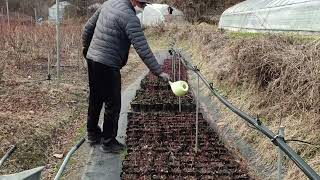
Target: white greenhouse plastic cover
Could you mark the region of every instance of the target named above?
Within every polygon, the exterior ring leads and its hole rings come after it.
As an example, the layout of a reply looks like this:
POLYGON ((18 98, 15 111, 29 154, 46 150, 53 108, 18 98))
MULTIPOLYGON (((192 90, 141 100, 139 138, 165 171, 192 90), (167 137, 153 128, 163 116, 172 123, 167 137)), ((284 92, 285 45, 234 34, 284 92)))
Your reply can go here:
MULTIPOLYGON (((63 19, 64 13, 66 7, 72 5, 69 2, 65 1, 61 2, 59 4, 59 17, 60 21, 63 19)), ((56 17, 57 5, 55 4, 49 8, 49 18, 48 16, 49 21, 56 21, 56 17)))
POLYGON ((219 28, 230 30, 254 30, 291 31, 301 31, 320 32, 320 0, 246 0, 226 10, 222 15, 219 24, 219 28))
MULTIPOLYGON (((168 9, 169 5, 165 4, 148 4, 144 9, 143 11, 137 14, 137 15, 141 22, 142 26, 150 26, 159 24, 164 23, 169 15, 168 9)), ((173 10, 172 16, 174 17, 183 18, 183 13, 175 8, 174 9, 172 6, 173 10)))

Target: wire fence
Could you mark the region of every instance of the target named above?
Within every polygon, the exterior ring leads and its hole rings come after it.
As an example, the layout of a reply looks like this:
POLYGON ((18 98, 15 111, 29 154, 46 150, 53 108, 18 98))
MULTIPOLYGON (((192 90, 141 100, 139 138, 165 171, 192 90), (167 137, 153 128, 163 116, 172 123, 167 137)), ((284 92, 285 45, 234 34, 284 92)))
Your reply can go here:
MULTIPOLYGON (((82 53, 81 35, 83 26, 83 18, 68 19, 64 19, 58 22, 54 21, 48 21, 44 17, 43 9, 39 9, 33 8, 34 12, 28 12, 27 14, 25 9, 18 9, 12 10, 13 7, 10 8, 8 0, 0 5, 0 59, 6 59, 6 62, 0 65, 0 79, 1 81, 2 69, 4 69, 11 72, 5 77, 10 77, 10 79, 15 79, 15 76, 25 78, 24 75, 33 70, 34 73, 26 75, 30 82, 38 81, 53 80, 70 81, 70 74, 75 72, 82 73, 86 66, 82 53), (14 70, 20 73, 15 73, 9 74, 14 70)), ((58 5, 56 9, 58 16, 61 11, 58 5)), ((55 3, 61 3, 59 0, 55 3)))
POLYGON ((10 30, 7 29, 8 25, 0 22, 1 42, 0 46, 2 54, 0 56, 4 63, 0 65, 0 75, 2 67, 7 74, 6 77, 20 82, 27 77, 29 81, 48 80, 52 80, 59 79, 57 69, 59 68, 60 78, 63 80, 72 80, 69 75, 76 73, 83 74, 86 66, 81 51, 81 35, 82 25, 75 25, 71 24, 66 26, 62 26, 60 32, 61 36, 59 37, 61 45, 57 49, 55 36, 51 36, 55 33, 55 27, 51 25, 33 26, 23 25, 12 23, 10 30), (57 60, 57 53, 59 51, 60 63, 57 60), (12 72, 14 71, 19 73, 12 72))

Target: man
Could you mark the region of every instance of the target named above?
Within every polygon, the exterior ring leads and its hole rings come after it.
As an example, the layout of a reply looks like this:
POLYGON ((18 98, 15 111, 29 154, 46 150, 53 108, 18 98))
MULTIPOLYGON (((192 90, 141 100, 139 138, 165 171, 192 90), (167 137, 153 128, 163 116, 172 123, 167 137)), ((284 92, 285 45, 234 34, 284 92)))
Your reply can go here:
POLYGON ((168 11, 169 15, 172 15, 174 10, 170 5, 168 8, 168 11))
POLYGON ((118 153, 126 147, 120 143, 116 139, 118 128, 118 122, 121 105, 121 80, 120 69, 127 63, 130 46, 132 44, 143 61, 153 74, 157 75, 165 81, 169 81, 170 76, 162 71, 147 42, 141 27, 139 19, 137 18, 135 9, 142 9, 146 6, 147 0, 108 0, 102 5, 88 21, 85 26, 83 34, 83 52, 88 64, 89 83, 90 89, 88 115, 87 123, 88 141, 91 145, 102 143, 101 150, 108 153, 118 153), (105 104, 105 108, 103 128, 103 133, 98 125, 99 117, 103 104, 105 104))
POLYGON ((167 11, 168 9, 168 15, 165 17, 167 17, 167 21, 168 23, 172 23, 172 19, 173 19, 172 15, 174 10, 171 6, 168 6, 167 11))

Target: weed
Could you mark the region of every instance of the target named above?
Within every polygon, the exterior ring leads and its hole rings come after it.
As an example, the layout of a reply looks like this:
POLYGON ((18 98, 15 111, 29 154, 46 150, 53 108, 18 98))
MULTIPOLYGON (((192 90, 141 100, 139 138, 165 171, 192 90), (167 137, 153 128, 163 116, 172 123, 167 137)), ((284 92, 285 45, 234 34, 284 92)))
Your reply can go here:
POLYGON ((124 149, 126 150, 123 150, 120 154, 121 159, 124 160, 127 158, 128 154, 128 149, 124 149))

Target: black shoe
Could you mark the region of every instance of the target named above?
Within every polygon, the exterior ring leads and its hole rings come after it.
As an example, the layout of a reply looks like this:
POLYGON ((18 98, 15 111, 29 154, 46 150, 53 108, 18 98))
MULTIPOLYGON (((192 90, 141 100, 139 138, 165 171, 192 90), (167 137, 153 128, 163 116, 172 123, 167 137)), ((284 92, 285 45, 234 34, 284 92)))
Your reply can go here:
POLYGON ((126 146, 122 144, 115 139, 107 139, 109 140, 104 140, 102 143, 101 148, 100 148, 102 152, 107 153, 113 153, 117 154, 126 149, 126 146))
POLYGON ((90 145, 91 146, 93 146, 101 143, 101 137, 102 135, 100 127, 97 127, 97 130, 93 132, 88 132, 88 136, 87 141, 90 145))

